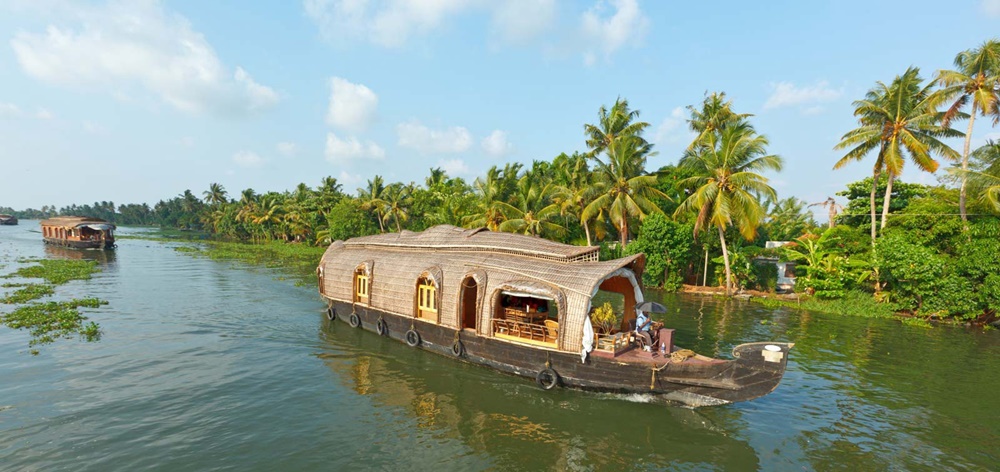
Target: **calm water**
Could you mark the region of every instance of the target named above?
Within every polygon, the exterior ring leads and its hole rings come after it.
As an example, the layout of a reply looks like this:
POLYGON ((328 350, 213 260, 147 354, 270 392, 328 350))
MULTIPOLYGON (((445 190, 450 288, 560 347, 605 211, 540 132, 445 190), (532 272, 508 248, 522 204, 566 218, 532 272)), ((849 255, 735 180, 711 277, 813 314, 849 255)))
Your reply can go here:
POLYGON ((104 329, 100 343, 61 340, 30 356, 27 333, 0 327, 0 470, 431 470, 990 470, 1000 465, 1000 411, 994 402, 1000 391, 1000 333, 947 328, 925 329, 902 326, 894 322, 848 318, 697 297, 647 294, 672 308, 665 321, 678 328, 677 343, 706 354, 728 356, 732 346, 751 340, 796 341, 785 379, 773 394, 751 402, 698 410, 653 405, 643 396, 600 395, 573 391, 540 392, 533 383, 408 348, 403 344, 324 320, 323 305, 312 286, 298 287, 278 272, 191 257, 172 249, 176 244, 122 239, 116 252, 76 252, 43 247, 35 222, 24 221, 19 227, 0 227, 0 274, 16 270, 18 257, 84 257, 99 260, 105 270, 90 281, 72 282, 57 289, 56 299, 88 295, 108 300, 110 305, 86 313, 104 329))

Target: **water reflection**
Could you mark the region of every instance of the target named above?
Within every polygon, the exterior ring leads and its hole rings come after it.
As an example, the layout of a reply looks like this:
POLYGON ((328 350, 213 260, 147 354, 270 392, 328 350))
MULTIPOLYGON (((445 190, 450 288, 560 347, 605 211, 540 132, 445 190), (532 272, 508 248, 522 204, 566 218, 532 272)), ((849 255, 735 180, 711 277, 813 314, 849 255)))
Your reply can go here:
POLYGON ((334 322, 324 324, 323 333, 332 353, 320 356, 347 389, 370 398, 382 410, 405 413, 417 428, 455 439, 498 461, 501 469, 634 469, 639 464, 671 464, 678 467, 715 468, 730 470, 756 469, 759 462, 754 450, 747 442, 734 438, 732 434, 748 427, 737 410, 730 410, 725 417, 725 429, 717 427, 713 421, 695 410, 644 404, 649 399, 639 395, 628 396, 595 394, 576 391, 542 391, 529 382, 433 354, 413 350, 399 343, 334 322), (340 355, 345 349, 355 355, 340 355))
POLYGON ((44 247, 44 251, 46 258, 59 259, 82 260, 95 261, 102 265, 110 265, 116 262, 116 256, 117 252, 114 250, 101 250, 77 249, 41 243, 44 247))

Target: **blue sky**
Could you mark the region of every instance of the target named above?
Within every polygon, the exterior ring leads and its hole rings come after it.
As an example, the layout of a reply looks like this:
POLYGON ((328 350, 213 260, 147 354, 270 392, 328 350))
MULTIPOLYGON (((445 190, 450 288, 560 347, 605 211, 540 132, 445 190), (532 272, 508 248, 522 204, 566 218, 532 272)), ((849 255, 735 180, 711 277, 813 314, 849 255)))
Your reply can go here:
MULTIPOLYGON (((105 200, 154 203, 190 188, 198 194, 216 181, 235 194, 246 187, 261 191, 290 189, 301 181, 315 187, 323 176, 336 176, 351 192, 377 173, 391 181, 422 182, 431 166, 471 180, 493 164, 546 158, 584 149, 583 124, 596 122, 598 108, 624 96, 651 126, 648 136, 660 154, 650 159, 650 170, 676 161, 689 140, 683 107, 699 103, 706 91, 726 91, 738 111, 754 114, 753 122, 785 160, 785 170, 770 177, 779 194, 817 203, 870 172, 868 162, 832 172, 838 138, 855 125, 850 104, 879 80, 887 82, 913 64, 927 77, 950 65, 956 53, 994 36, 1000 23, 1000 0, 969 0, 948 5, 931 1, 717 2, 514 0, 307 0, 300 2, 193 1, 130 1, 0 0, 0 205, 21 208, 105 200)), ((983 119, 977 125, 973 146, 1000 134, 983 119)), ((936 178, 908 167, 902 180, 934 183, 936 178)))

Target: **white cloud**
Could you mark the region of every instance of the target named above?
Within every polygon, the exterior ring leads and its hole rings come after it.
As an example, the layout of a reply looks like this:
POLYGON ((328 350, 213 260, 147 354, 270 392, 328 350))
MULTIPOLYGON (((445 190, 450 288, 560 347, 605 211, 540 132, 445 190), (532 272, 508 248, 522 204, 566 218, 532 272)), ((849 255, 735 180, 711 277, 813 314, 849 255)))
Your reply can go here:
POLYGON ((264 164, 265 160, 256 153, 249 151, 239 151, 232 156, 232 161, 241 167, 252 168, 256 168, 260 167, 264 164))
POLYGON ((242 67, 237 67, 233 77, 245 90, 247 101, 246 105, 249 110, 253 111, 270 108, 277 104, 279 100, 278 94, 271 88, 262 85, 253 80, 247 72, 242 67))
POLYGON ((39 107, 36 111, 35 116, 37 119, 46 120, 50 120, 54 118, 54 115, 48 110, 44 108, 39 107))
POLYGON ((459 159, 445 160, 443 159, 438 161, 438 166, 449 175, 453 176, 470 174, 470 169, 463 160, 459 159))
POLYGON ((653 141, 657 143, 667 143, 678 142, 683 137, 691 134, 693 140, 693 133, 690 132, 685 125, 684 107, 677 107, 672 110, 670 114, 657 128, 654 134, 653 141))
POLYGON ((82 121, 82 126, 85 131, 90 134, 97 135, 107 135, 111 132, 104 126, 98 123, 90 121, 82 121))
POLYGON ((508 42, 522 43, 532 39, 544 33, 552 24, 556 17, 557 9, 555 0, 508 0, 493 3, 492 21, 493 31, 508 42))
POLYGON ((989 16, 994 17, 1000 17, 1000 0, 982 0, 981 7, 984 12, 989 16))
POLYGON ((113 0, 103 6, 77 5, 64 11, 76 26, 50 24, 44 32, 18 32, 10 42, 18 62, 26 74, 39 80, 61 86, 105 90, 114 96, 123 95, 122 88, 137 87, 147 90, 177 109, 190 112, 208 111, 226 114, 237 114, 269 108, 280 100, 275 90, 254 81, 246 71, 239 67, 229 73, 202 34, 194 30, 187 19, 166 9, 156 0, 133 1, 113 0))
POLYGON ((612 54, 627 44, 637 44, 641 42, 649 25, 649 21, 640 9, 637 0, 613 0, 605 1, 601 0, 583 14, 581 20, 581 30, 588 49, 584 54, 584 63, 592 66, 597 60, 598 53, 602 53, 605 59, 609 59, 612 54), (607 16, 611 9, 613 13, 607 16))
POLYGON ((363 0, 304 0, 304 8, 307 15, 318 24, 323 35, 333 41, 356 39, 365 39, 382 46, 391 48, 403 46, 411 36, 428 33, 440 26, 446 17, 462 12, 474 3, 469 0, 386 0, 374 2, 363 0))
POLYGON ((489 135, 481 141, 482 147, 487 154, 493 157, 502 157, 510 153, 514 149, 507 139, 507 133, 500 130, 495 130, 489 135))
POLYGON ((342 170, 337 178, 338 181, 345 189, 350 187, 359 186, 364 183, 364 178, 359 174, 351 174, 347 172, 342 170))
POLYGON ((286 157, 291 157, 295 155, 298 151, 297 145, 292 142, 279 142, 276 146, 278 153, 286 157))
POLYGON ((325 156, 328 161, 334 163, 342 163, 348 161, 360 159, 372 159, 379 160, 385 157, 384 149, 373 142, 368 141, 363 143, 354 137, 350 137, 343 139, 337 137, 333 132, 327 133, 325 156))
POLYGON ((466 151, 472 146, 473 138, 469 131, 463 127, 453 127, 442 130, 433 130, 416 121, 397 125, 397 132, 399 139, 398 144, 402 147, 415 150, 422 154, 453 153, 458 153, 466 151))
POLYGON ((471 12, 490 14, 492 32, 508 42, 523 42, 544 33, 556 19, 556 0, 508 0, 504 1, 456 0, 304 0, 303 5, 306 15, 315 22, 326 39, 338 43, 355 40, 367 41, 388 48, 404 47, 413 38, 439 31, 449 19, 471 12))
POLYGON ((783 107, 812 105, 834 101, 840 98, 844 93, 842 89, 836 89, 830 88, 828 82, 820 80, 815 85, 798 87, 794 83, 788 82, 771 83, 772 92, 762 107, 766 110, 783 107))
POLYGON ((331 126, 355 132, 365 131, 374 119, 378 103, 378 97, 373 91, 364 85, 352 83, 340 77, 331 77, 331 93, 326 121, 331 126))
POLYGON ((8 103, 4 103, 0 102, 0 117, 13 117, 20 116, 21 112, 20 108, 14 104, 8 103))

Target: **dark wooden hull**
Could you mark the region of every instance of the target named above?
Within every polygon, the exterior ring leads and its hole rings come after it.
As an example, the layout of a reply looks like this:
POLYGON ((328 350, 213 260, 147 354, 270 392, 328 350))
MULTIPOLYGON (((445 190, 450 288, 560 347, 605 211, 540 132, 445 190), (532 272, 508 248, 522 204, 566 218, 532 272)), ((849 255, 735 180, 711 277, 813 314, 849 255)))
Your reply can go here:
POLYGON ((113 249, 115 246, 115 240, 111 238, 103 240, 89 240, 83 241, 52 238, 43 238, 45 243, 53 245, 73 248, 78 249, 113 249))
POLYGON ((11 217, 6 217, 0 218, 0 225, 18 225, 18 220, 16 217, 10 216, 11 217))
POLYGON ((696 407, 723 404, 754 399, 775 390, 784 373, 791 343, 751 343, 738 346, 733 350, 734 360, 692 359, 677 363, 644 353, 649 359, 624 362, 620 359, 590 355, 585 362, 581 362, 581 355, 512 342, 496 338, 479 336, 470 330, 461 331, 411 318, 338 301, 330 301, 334 317, 347 323, 352 312, 359 316, 362 328, 373 332, 380 317, 385 323, 388 337, 405 342, 407 330, 414 329, 420 336, 419 348, 472 363, 487 366, 502 372, 533 379, 548 367, 558 372, 560 386, 603 392, 652 394, 666 402, 696 407), (771 353, 766 361, 763 353, 765 344, 780 349, 779 354, 771 353), (453 349, 456 339, 461 341, 463 347, 461 356, 455 356, 453 349))

